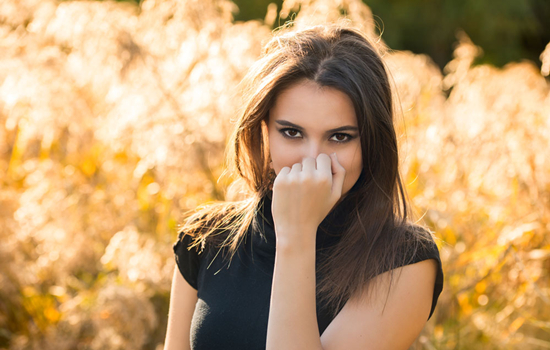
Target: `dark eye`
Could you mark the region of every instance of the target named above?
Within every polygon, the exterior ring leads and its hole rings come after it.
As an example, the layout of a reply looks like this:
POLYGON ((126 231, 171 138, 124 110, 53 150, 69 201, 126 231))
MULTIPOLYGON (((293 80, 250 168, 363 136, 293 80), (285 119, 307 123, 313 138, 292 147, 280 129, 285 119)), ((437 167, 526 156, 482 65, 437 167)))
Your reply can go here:
POLYGON ((300 131, 296 129, 288 128, 284 128, 286 129, 281 129, 280 131, 284 137, 291 138, 297 138, 300 133, 300 131))
POLYGON ((350 141, 352 138, 352 136, 348 134, 342 133, 337 133, 332 136, 332 139, 337 142, 341 143, 350 141))

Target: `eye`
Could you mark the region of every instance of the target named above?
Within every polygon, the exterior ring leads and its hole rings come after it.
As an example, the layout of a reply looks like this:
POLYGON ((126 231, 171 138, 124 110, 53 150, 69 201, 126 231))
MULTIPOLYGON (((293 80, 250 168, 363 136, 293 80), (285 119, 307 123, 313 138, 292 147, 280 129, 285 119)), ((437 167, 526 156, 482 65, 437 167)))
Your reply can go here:
POLYGON ((349 142, 352 138, 353 140, 353 136, 345 133, 336 133, 330 138, 334 141, 338 143, 342 143, 349 142))
POLYGON ((300 132, 300 131, 296 129, 290 128, 283 128, 285 129, 280 129, 279 131, 284 137, 289 138, 295 138, 300 137, 296 135, 301 133, 300 132))

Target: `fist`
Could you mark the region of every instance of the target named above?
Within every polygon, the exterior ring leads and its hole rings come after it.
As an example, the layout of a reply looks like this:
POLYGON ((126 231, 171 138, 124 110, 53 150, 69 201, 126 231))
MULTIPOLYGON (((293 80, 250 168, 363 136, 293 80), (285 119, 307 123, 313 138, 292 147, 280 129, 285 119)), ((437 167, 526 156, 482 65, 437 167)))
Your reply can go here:
POLYGON ((338 161, 336 154, 329 155, 322 153, 315 158, 307 157, 300 163, 296 163, 290 168, 284 166, 274 180, 273 187, 272 211, 278 243, 284 241, 292 242, 303 241, 314 242, 317 228, 341 197, 345 174, 345 170, 338 161))

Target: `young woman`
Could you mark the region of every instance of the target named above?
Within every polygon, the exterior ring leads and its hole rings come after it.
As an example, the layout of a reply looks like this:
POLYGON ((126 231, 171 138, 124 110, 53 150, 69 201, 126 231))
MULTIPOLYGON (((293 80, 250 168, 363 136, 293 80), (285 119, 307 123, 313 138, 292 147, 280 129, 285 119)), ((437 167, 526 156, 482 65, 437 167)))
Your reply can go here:
POLYGON ((443 274, 438 249, 429 231, 410 222, 405 192, 398 171, 398 148, 393 122, 392 95, 386 69, 374 46, 358 31, 336 25, 326 25, 277 34, 265 47, 261 58, 247 76, 246 103, 232 136, 230 158, 250 194, 247 200, 214 204, 197 211, 186 220, 173 247, 177 264, 174 272, 165 349, 347 349, 409 349, 432 314, 443 286, 443 274))

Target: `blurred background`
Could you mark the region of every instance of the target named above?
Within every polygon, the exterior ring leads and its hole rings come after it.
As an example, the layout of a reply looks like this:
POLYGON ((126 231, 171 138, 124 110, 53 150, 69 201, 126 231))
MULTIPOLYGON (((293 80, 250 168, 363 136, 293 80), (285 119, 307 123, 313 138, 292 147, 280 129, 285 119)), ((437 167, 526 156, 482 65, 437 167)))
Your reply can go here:
POLYGON ((119 2, 103 1, 0 0, 0 349, 18 350, 29 349, 162 349, 165 336, 171 278, 175 263, 172 248, 182 213, 208 201, 226 199, 231 174, 224 176, 223 156, 227 138, 240 107, 238 84, 275 28, 292 18, 297 26, 337 20, 343 17, 378 42, 394 81, 402 156, 402 172, 418 218, 436 233, 444 266, 445 285, 435 312, 412 349, 550 349, 550 45, 550 3, 546 0, 364 0, 275 0, 152 0, 119 2))

